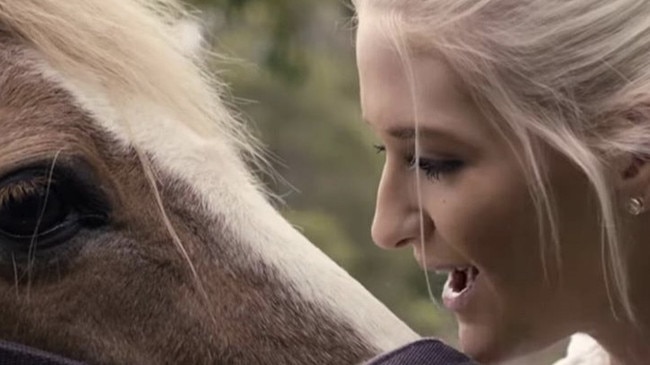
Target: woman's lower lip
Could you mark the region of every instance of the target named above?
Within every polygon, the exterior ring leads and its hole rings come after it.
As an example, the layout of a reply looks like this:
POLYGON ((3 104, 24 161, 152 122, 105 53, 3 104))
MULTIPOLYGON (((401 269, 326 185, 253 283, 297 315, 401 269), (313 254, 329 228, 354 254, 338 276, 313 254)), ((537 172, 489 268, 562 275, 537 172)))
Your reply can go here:
POLYGON ((450 276, 444 286, 442 296, 444 306, 448 309, 454 312, 461 312, 465 311, 468 307, 473 297, 473 294, 475 290, 476 281, 469 283, 467 287, 460 292, 454 292, 450 285, 451 278, 450 276))

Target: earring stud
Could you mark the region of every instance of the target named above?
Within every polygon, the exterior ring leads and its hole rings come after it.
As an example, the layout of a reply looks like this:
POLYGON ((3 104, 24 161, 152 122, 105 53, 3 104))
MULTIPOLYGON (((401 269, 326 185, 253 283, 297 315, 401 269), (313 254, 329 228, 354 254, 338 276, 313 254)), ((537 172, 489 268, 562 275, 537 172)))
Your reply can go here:
POLYGON ((635 197, 628 200, 627 209, 630 214, 636 216, 641 214, 645 209, 644 203, 644 199, 641 197, 635 197))

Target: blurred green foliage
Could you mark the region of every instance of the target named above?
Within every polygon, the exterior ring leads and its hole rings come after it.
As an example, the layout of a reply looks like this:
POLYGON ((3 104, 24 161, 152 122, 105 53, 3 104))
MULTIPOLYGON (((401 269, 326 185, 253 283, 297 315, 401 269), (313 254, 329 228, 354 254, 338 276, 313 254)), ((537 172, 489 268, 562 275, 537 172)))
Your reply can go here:
POLYGON ((254 27, 256 38, 253 43, 247 43, 252 46, 264 46, 263 50, 258 49, 259 65, 273 73, 282 77, 285 83, 301 83, 309 66, 304 56, 307 51, 303 46, 305 31, 309 26, 312 19, 304 15, 310 13, 317 1, 311 0, 275 0, 271 1, 249 0, 195 0, 191 2, 202 8, 211 10, 213 14, 219 14, 222 25, 222 30, 239 28, 243 25, 254 27))
MULTIPOLYGON (((257 130, 257 134, 274 157, 274 167, 285 180, 268 182, 272 188, 287 204, 281 208, 286 217, 313 242, 347 270, 384 303, 421 334, 453 338, 453 321, 436 308, 429 298, 423 272, 416 265, 410 250, 386 252, 373 245, 369 235, 374 205, 375 193, 383 159, 372 147, 374 139, 360 118, 356 70, 354 62, 354 40, 350 9, 344 2, 325 2, 320 0, 193 0, 193 4, 202 9, 218 54, 227 56, 214 66, 230 85, 238 107, 257 130)), ((433 277, 433 292, 438 295, 442 282, 433 277)))
MULTIPOLYGON (((360 120, 357 80, 354 58, 354 37, 351 7, 345 1, 299 0, 187 0, 200 9, 206 21, 209 39, 214 43, 217 53, 225 56, 215 63, 215 68, 230 85, 238 108, 257 130, 258 135, 274 157, 274 167, 285 180, 269 180, 268 185, 287 202, 281 209, 286 217, 313 242, 348 271, 401 318, 422 335, 435 335, 455 344, 455 325, 449 315, 430 301, 424 274, 416 265, 409 249, 387 252, 373 245, 369 234, 374 205, 375 193, 383 160, 372 148, 374 138, 360 120)), ((515 361, 509 365, 550 364, 562 350, 557 348, 515 361)), ((438 297, 444 279, 431 277, 431 291, 438 297)))

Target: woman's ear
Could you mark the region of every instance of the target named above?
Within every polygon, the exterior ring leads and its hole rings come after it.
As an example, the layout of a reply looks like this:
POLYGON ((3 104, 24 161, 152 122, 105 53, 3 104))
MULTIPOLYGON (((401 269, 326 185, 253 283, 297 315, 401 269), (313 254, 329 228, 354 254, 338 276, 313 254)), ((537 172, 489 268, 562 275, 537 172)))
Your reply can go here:
POLYGON ((615 184, 618 195, 627 208, 630 213, 636 215, 640 213, 645 207, 643 206, 645 201, 650 201, 650 158, 647 156, 642 156, 627 154, 618 158, 614 165, 616 175, 615 178, 615 184))

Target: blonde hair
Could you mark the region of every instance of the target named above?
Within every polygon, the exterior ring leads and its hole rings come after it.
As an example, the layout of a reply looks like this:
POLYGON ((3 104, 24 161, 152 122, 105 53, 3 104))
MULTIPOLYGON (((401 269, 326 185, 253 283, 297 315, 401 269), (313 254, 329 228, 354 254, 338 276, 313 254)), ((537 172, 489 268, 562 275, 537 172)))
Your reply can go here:
POLYGON ((219 137, 219 143, 230 143, 245 158, 256 163, 258 167, 265 166, 260 150, 246 128, 242 128, 234 113, 227 107, 222 98, 225 88, 223 84, 206 71, 205 62, 199 57, 209 52, 189 52, 181 40, 188 32, 181 26, 196 19, 175 0, 0 0, 0 28, 13 33, 40 52, 49 64, 64 74, 82 75, 101 85, 106 92, 109 100, 124 101, 136 96, 163 107, 176 119, 204 137, 219 137))
POLYGON ((631 0, 581 0, 577 1, 547 0, 419 0, 355 0, 358 15, 380 11, 388 32, 399 32, 414 52, 432 51, 444 57, 462 79, 491 122, 504 134, 520 144, 525 152, 521 161, 530 182, 531 195, 537 208, 542 242, 553 242, 554 248, 542 247, 542 258, 546 268, 546 254, 554 252, 557 265, 561 265, 557 220, 552 192, 548 188, 544 159, 539 150, 542 144, 549 145, 577 165, 590 182, 599 202, 602 225, 602 254, 608 292, 614 316, 619 303, 629 320, 634 321, 635 315, 629 296, 629 281, 622 232, 617 211, 620 197, 614 195, 609 172, 612 158, 626 155, 643 156, 650 154, 650 30, 650 2, 631 0), (546 232, 550 232, 550 240, 544 239, 546 232))

